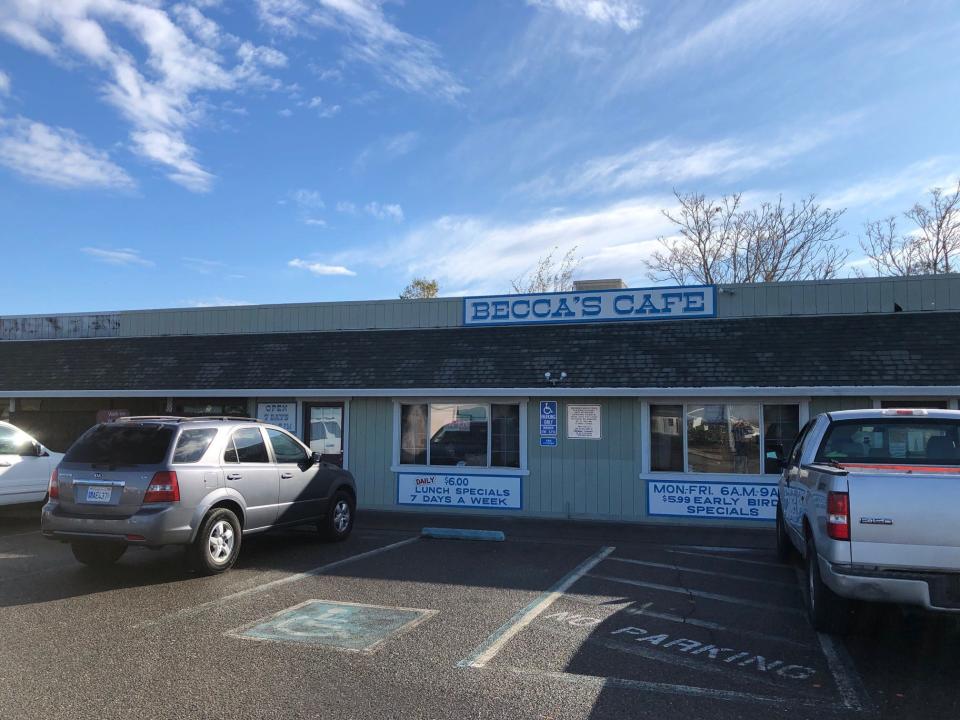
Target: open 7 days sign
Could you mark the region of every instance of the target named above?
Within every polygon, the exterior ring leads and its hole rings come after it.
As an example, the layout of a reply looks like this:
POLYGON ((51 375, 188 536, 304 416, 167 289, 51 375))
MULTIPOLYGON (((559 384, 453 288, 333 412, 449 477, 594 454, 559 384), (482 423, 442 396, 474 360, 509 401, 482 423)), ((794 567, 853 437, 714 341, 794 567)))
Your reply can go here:
POLYGON ((559 293, 473 297, 464 298, 464 326, 488 325, 519 325, 523 324, 605 322, 714 317, 716 313, 716 286, 688 286, 686 287, 606 290, 587 292, 575 291, 559 293))

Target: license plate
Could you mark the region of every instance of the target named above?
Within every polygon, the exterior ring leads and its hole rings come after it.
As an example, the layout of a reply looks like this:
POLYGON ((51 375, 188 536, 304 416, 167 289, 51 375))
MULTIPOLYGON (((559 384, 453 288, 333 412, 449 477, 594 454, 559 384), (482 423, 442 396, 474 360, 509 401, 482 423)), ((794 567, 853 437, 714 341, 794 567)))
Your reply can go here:
POLYGON ((88 487, 86 493, 86 502, 91 503, 109 503, 111 499, 112 489, 108 487, 88 487))

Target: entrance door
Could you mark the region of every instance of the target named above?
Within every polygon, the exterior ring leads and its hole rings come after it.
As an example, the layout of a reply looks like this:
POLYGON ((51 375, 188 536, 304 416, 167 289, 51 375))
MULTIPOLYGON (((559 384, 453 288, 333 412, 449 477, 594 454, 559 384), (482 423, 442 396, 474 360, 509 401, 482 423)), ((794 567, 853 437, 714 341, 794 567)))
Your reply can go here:
POLYGON ((305 441, 312 451, 320 453, 323 461, 343 467, 344 455, 343 447, 344 425, 344 403, 310 403, 305 405, 305 441))

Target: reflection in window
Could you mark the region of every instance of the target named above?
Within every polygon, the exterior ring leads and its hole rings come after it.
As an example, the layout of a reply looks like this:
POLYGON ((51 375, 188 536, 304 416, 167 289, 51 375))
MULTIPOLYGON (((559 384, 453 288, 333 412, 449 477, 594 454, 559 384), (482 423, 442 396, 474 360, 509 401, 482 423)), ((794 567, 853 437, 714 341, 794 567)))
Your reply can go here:
POLYGON ((217 429, 186 429, 181 432, 173 457, 173 463, 195 463, 201 459, 217 433, 217 429))
POLYGON ((763 409, 764 431, 764 474, 781 474, 785 461, 799 432, 799 406, 795 404, 764 404, 763 409))
POLYGON ((430 413, 430 465, 487 466, 488 436, 488 417, 486 405, 468 404, 433 404, 430 413))
POLYGON ((492 427, 491 452, 491 465, 499 467, 511 467, 518 468, 520 464, 519 429, 519 405, 495 404, 491 408, 492 427))
POLYGON ((307 458, 307 453, 294 439, 287 434, 279 430, 267 428, 266 431, 272 446, 277 463, 295 463, 299 464, 305 462, 307 458))
POLYGON ((426 440, 427 432, 427 405, 423 404, 401 405, 401 447, 400 460, 401 464, 427 464, 426 440))
POLYGON ((652 405, 650 409, 651 455, 651 471, 666 471, 683 472, 684 468, 683 449, 683 405, 652 405))
POLYGON ((750 474, 760 474, 759 447, 760 424, 758 404, 735 404, 725 405, 717 404, 688 407, 687 418, 687 455, 689 472, 750 474))
POLYGON ((254 463, 269 463, 269 457, 259 428, 242 428, 234 432, 224 458, 225 462, 254 463))

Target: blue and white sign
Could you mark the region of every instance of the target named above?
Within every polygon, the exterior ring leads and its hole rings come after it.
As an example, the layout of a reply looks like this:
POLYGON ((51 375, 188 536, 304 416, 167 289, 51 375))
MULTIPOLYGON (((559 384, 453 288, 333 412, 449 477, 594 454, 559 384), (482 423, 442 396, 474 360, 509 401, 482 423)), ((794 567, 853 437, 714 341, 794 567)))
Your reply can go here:
POLYGON ((714 317, 716 313, 716 286, 687 286, 683 287, 632 289, 472 297, 464 298, 464 326, 544 324, 548 323, 620 322, 628 321, 714 317))
POLYGON ((540 437, 557 437, 558 433, 558 425, 557 412, 558 406, 557 401, 540 401, 540 437))
POLYGON ((555 437, 541 437, 539 443, 541 447, 558 447, 558 439, 555 437))
POLYGON ((647 479, 648 515, 656 516, 730 520, 735 519, 758 520, 775 520, 778 500, 777 483, 722 481, 651 480, 647 479))
POLYGON ((257 408, 257 419, 270 424, 276 425, 292 433, 297 434, 297 402, 286 402, 284 403, 258 403, 257 408))
POLYGON ((481 475, 465 473, 398 473, 398 504, 450 508, 518 510, 522 508, 522 480, 520 476, 510 475, 481 475))

